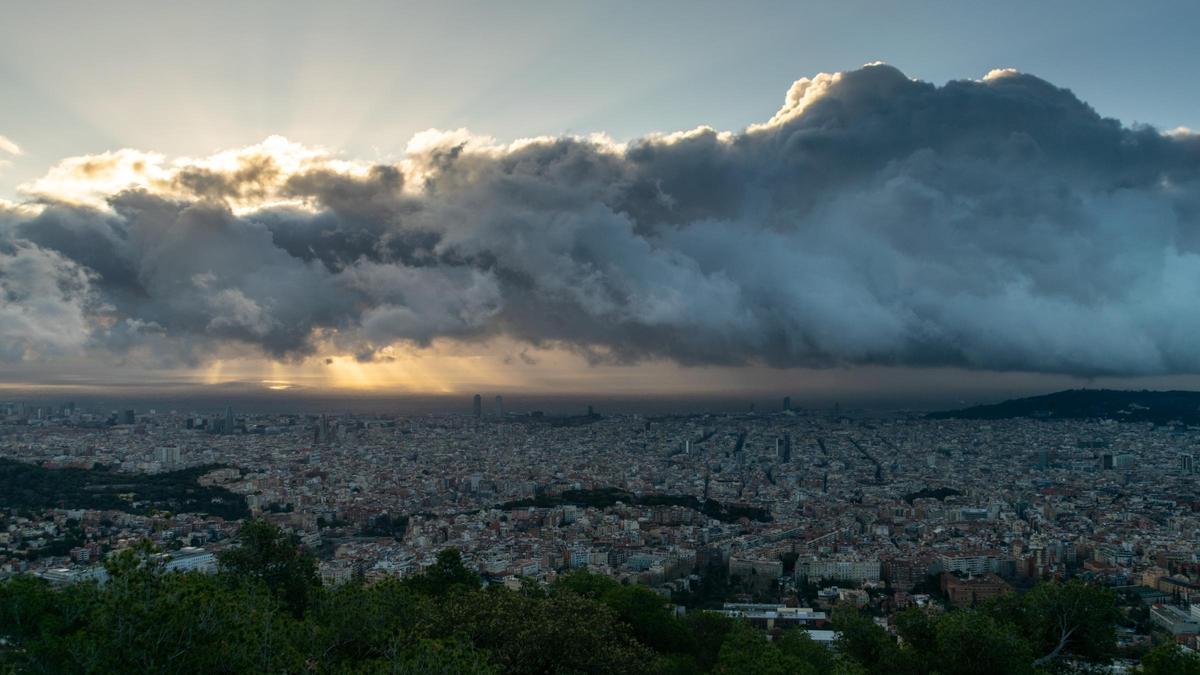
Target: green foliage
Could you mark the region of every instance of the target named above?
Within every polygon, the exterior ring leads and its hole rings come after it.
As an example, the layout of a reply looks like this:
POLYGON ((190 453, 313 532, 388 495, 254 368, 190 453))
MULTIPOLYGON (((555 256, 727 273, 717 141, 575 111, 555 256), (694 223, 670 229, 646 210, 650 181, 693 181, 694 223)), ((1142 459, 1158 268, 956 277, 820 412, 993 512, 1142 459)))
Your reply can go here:
POLYGON ((0 458, 0 494, 5 495, 5 506, 15 509, 76 508, 99 510, 112 510, 143 514, 162 511, 210 514, 232 520, 248 517, 249 512, 242 497, 218 486, 199 486, 197 479, 217 466, 195 467, 178 471, 153 474, 119 473, 102 469, 47 469, 37 465, 0 458), (130 501, 121 495, 134 495, 130 501))
POLYGON ((839 631, 837 645, 840 651, 871 672, 890 672, 891 666, 900 660, 899 648, 889 634, 868 616, 851 607, 836 607, 831 618, 834 628, 839 631))
POLYGON ((375 675, 492 675, 502 672, 490 664, 482 653, 458 642, 423 639, 413 645, 401 650, 385 658, 366 661, 360 667, 347 669, 349 672, 375 675))
POLYGON ((1039 654, 1049 654, 1057 646, 1065 632, 1070 632, 1063 650, 1077 658, 1095 661, 1108 661, 1115 652, 1116 635, 1115 624, 1119 616, 1116 594, 1111 590, 1074 581, 1063 583, 1056 582, 1040 584, 1021 598, 1027 610, 1020 616, 1024 621, 1023 629, 1033 638, 1035 651, 1039 654))
POLYGON ((236 578, 259 580, 298 618, 303 615, 320 585, 315 558, 298 547, 293 539, 268 522, 260 519, 245 522, 237 535, 239 546, 222 553, 218 557, 220 566, 236 578))
POLYGON ((429 611, 428 602, 399 581, 389 580, 368 588, 358 584, 347 584, 324 591, 314 605, 309 616, 313 629, 310 639, 326 659, 354 662, 369 660, 392 663, 404 649, 413 646, 404 639, 429 611))
POLYGON ((579 571, 566 575, 557 582, 556 588, 575 593, 585 598, 598 601, 613 610, 619 619, 631 628, 638 641, 659 652, 681 654, 693 654, 698 647, 687 626, 670 611, 663 597, 642 586, 620 584, 605 576, 579 571))
MULTIPOLYGON (((1031 674, 1066 666, 1066 657, 1104 661, 1112 612, 1102 604, 1112 594, 1080 584, 1046 584, 1022 596, 1005 596, 981 608, 933 615, 914 609, 895 615, 899 644, 867 615, 851 608, 836 608, 832 622, 840 634, 835 650, 815 643, 803 629, 783 630, 770 639, 760 628, 699 610, 678 618, 664 599, 650 590, 584 572, 565 575, 547 589, 528 584, 516 591, 498 586, 484 587, 455 550, 442 551, 436 564, 415 578, 321 588, 310 559, 292 540, 267 523, 252 520, 239 535, 240 546, 222 557, 219 574, 164 573, 152 546, 146 542, 109 560, 110 581, 103 585, 86 583, 56 588, 39 579, 20 576, 0 582, 0 673, 108 673, 112 672, 231 673, 287 672, 529 674, 687 673, 756 674, 1031 674)), ((1200 660, 1169 645, 1153 649, 1142 662, 1141 673, 1200 675, 1200 660)))
POLYGON ((738 622, 733 626, 722 645, 714 672, 723 675, 821 675, 829 673, 848 672, 827 649, 813 642, 805 631, 795 630, 786 631, 781 637, 770 642, 762 632, 743 622, 738 622))
POLYGON ((998 622, 980 611, 959 611, 946 614, 936 623, 936 648, 929 653, 933 671, 946 675, 1016 675, 1033 672, 1033 655, 1028 642, 1016 631, 1015 627, 998 622))
POLYGON ((182 673, 286 671, 299 669, 303 664, 299 624, 277 609, 269 593, 260 586, 243 584, 237 587, 218 577, 198 574, 162 574, 142 566, 112 579, 102 588, 87 583, 57 590, 16 580, 0 585, 0 604, 7 608, 18 606, 20 629, 8 636, 22 648, 11 653, 12 664, 21 672, 83 673, 134 672, 177 672, 182 673), (29 621, 27 611, 38 606, 42 621, 29 621))
POLYGON ((1028 640, 1035 655, 1044 666, 1064 655, 1087 661, 1106 662, 1115 654, 1116 644, 1115 624, 1120 616, 1115 592, 1073 580, 1068 582, 1051 582, 1040 584, 1024 595, 1007 594, 989 601, 982 609, 998 622, 1011 623, 1028 640))
POLYGON ((402 540, 407 530, 409 520, 407 516, 391 516, 385 513, 372 518, 361 530, 360 534, 368 536, 391 537, 398 541, 402 540))
POLYGON ((647 673, 652 657, 650 650, 637 642, 611 609, 571 592, 552 593, 542 599, 496 587, 488 589, 452 595, 442 600, 434 614, 435 620, 433 631, 435 635, 460 635, 477 648, 489 653, 493 662, 506 673, 527 674, 572 673, 647 673))
POLYGON ((598 600, 620 587, 620 583, 610 577, 581 570, 562 575, 555 583, 556 588, 572 592, 589 599, 598 600))
POLYGON ((694 657, 699 671, 710 671, 717 662, 721 648, 727 637, 735 625, 734 621, 722 615, 703 611, 695 611, 687 614, 684 620, 689 632, 693 637, 696 647, 694 657))
POLYGON ((773 642, 785 659, 794 665, 794 672, 803 672, 807 669, 820 673, 846 673, 852 670, 840 662, 832 651, 813 640, 806 630, 790 629, 785 632, 773 642))
POLYGON ((1200 656, 1193 652, 1189 653, 1185 652, 1173 643, 1164 643, 1154 648, 1144 656, 1137 672, 1141 675, 1200 675, 1200 656))
POLYGON ((407 582, 413 590, 424 595, 441 597, 454 592, 462 592, 477 589, 481 586, 481 580, 478 574, 470 570, 464 565, 459 551, 452 549, 445 549, 438 554, 436 562, 421 575, 412 578, 407 582))

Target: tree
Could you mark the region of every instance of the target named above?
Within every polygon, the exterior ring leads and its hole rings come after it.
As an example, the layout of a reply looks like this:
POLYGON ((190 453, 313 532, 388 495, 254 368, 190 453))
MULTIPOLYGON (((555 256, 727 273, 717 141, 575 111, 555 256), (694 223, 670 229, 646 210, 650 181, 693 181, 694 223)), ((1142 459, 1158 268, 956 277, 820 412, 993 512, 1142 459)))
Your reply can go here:
POLYGON ((301 549, 293 537, 287 535, 265 520, 256 519, 245 522, 237 535, 239 546, 219 554, 219 562, 222 569, 231 575, 261 580, 295 617, 302 618, 320 587, 315 558, 301 549))
POLYGON ((684 621, 697 646, 694 655, 700 670, 707 672, 715 666, 723 643, 735 624, 733 620, 718 613, 702 611, 696 611, 686 614, 684 621))
POLYGON ((476 648, 488 653, 490 660, 506 673, 518 675, 548 675, 552 673, 586 673, 595 674, 648 672, 653 654, 634 639, 629 630, 608 607, 570 592, 555 592, 541 599, 494 586, 483 590, 452 594, 438 599, 431 616, 430 634, 437 636, 457 635, 476 648))
POLYGON ((870 672, 890 672, 893 665, 901 659, 900 650, 885 630, 875 623, 872 619, 853 608, 845 607, 835 607, 832 617, 833 626, 839 633, 837 640, 838 649, 870 672))
POLYGON ((807 630, 797 628, 786 630, 773 642, 784 656, 786 661, 796 664, 803 664, 819 673, 831 673, 843 671, 833 652, 829 649, 813 640, 807 630))
POLYGON ((1200 656, 1193 652, 1189 653, 1185 652, 1173 643, 1165 643, 1157 646, 1144 656, 1137 672, 1141 675, 1200 675, 1200 656))
POLYGON ((374 659, 385 659, 391 664, 402 651, 412 646, 418 635, 418 626, 423 615, 429 612, 426 601, 398 580, 390 579, 368 587, 354 582, 323 591, 309 613, 312 646, 323 662, 329 660, 354 662, 374 659))
POLYGON ((600 574, 595 574, 582 570, 576 570, 560 576, 554 584, 556 589, 567 590, 589 599, 598 600, 621 586, 618 582, 610 577, 600 574))
POLYGON ((962 610, 949 613, 941 617, 936 624, 936 648, 931 654, 935 671, 944 675, 1016 675, 1033 672, 1032 651, 1028 643, 1012 625, 1000 623, 984 613, 973 610, 962 610))
POLYGON ((804 631, 794 630, 785 632, 783 637, 774 642, 768 640, 762 632, 744 622, 737 622, 730 631, 721 647, 720 653, 714 672, 723 675, 816 675, 841 671, 833 657, 825 648, 815 644, 804 631))
MULTIPOLYGON (((18 649, 11 654, 19 672, 177 672, 181 673, 294 671, 303 668, 303 642, 298 623, 282 611, 261 582, 234 587, 213 576, 195 573, 163 574, 141 568, 116 577, 101 587, 86 582, 56 590, 41 588, 38 602, 43 619, 33 627, 23 620, 18 649)), ((2 585, 3 605, 9 607, 10 591, 26 594, 32 589, 2 585)), ((18 605, 30 609, 30 603, 22 600, 18 605)))
POLYGON ((410 578, 408 582, 409 587, 423 595, 439 597, 455 592, 463 592, 480 588, 481 582, 479 575, 466 567, 463 563, 460 552, 456 549, 448 548, 439 552, 435 562, 421 574, 410 578))
POLYGON ((458 642, 423 639, 385 659, 377 659, 364 662, 351 662, 349 672, 368 674, 407 675, 497 675, 500 671, 488 662, 482 653, 458 642))
POLYGON ((1033 667, 1045 667, 1066 653, 1086 661, 1107 662, 1114 655, 1116 641, 1115 624, 1119 616, 1116 597, 1111 590, 1074 581, 1041 583, 1022 596, 1007 595, 993 600, 984 609, 997 621, 1014 623, 1030 642, 1036 656, 1033 667))

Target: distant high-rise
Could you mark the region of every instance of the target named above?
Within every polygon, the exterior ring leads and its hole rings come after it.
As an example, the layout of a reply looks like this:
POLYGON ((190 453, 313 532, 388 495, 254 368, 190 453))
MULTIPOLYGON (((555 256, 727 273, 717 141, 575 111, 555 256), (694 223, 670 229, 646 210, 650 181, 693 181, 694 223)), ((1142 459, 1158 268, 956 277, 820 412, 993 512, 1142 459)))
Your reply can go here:
POLYGON ((482 416, 482 398, 480 394, 475 394, 473 400, 473 414, 476 419, 480 419, 482 416))
POLYGON ((1050 465, 1050 460, 1049 449, 1042 448, 1037 451, 1037 467, 1041 469, 1047 469, 1050 465))
POLYGON ((791 410, 791 401, 790 396, 786 396, 783 398, 782 409, 783 411, 787 411, 791 410))
POLYGON ((590 417, 594 416, 594 411, 593 406, 589 404, 587 407, 587 416, 590 417))
POLYGON ((227 405, 225 412, 224 428, 223 430, 224 434, 229 435, 234 433, 234 419, 232 407, 227 405))
POLYGON ((504 415, 503 406, 503 400, 502 395, 495 395, 494 404, 494 413, 495 417, 502 419, 504 415))
POLYGON ((314 445, 327 444, 329 440, 327 417, 323 414, 316 421, 314 428, 314 432, 313 439, 314 445))
POLYGON ((135 423, 135 411, 131 409, 126 409, 123 414, 123 424, 131 425, 135 423))
POLYGON ((1194 456, 1190 454, 1180 454, 1179 458, 1180 462, 1179 470, 1184 475, 1192 475, 1195 471, 1194 467, 1195 463, 1194 456))

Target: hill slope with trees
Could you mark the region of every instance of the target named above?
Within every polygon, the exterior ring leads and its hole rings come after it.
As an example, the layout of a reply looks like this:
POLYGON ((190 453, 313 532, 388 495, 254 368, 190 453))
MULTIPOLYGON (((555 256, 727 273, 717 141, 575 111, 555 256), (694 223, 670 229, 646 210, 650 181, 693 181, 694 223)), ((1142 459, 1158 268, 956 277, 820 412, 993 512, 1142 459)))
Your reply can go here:
MULTIPOLYGON (((678 617, 654 591, 583 572, 568 573, 548 588, 529 583, 519 590, 484 585, 451 549, 421 575, 364 586, 355 582, 332 588, 321 587, 313 558, 268 523, 251 520, 240 533, 241 546, 222 554, 219 574, 163 573, 148 547, 127 550, 106 562, 112 579, 103 587, 88 583, 56 588, 35 577, 19 576, 0 582, 0 673, 236 673, 283 672, 528 674, 583 673, 857 674, 862 673, 1030 673, 1060 671, 1066 664, 1104 663, 1114 656, 1116 603, 1110 591, 1076 582, 1042 584, 1022 596, 1008 595, 977 609, 952 611, 937 617, 909 609, 895 618, 902 641, 898 642, 866 615, 850 609, 834 611, 833 622, 840 635, 835 650, 816 644, 804 631, 790 630, 769 641, 761 631, 717 614, 697 611, 678 617)), ((1200 674, 1200 661, 1167 645, 1148 654, 1141 672, 1200 674)))

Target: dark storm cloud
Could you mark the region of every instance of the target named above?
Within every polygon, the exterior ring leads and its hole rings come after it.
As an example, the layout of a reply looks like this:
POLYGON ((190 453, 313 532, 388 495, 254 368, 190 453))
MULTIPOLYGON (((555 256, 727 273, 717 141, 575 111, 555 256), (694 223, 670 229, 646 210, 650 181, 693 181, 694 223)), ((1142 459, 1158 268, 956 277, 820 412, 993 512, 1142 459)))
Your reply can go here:
MULTIPOLYGON (((629 362, 662 356, 684 364, 766 363, 777 366, 891 364, 1119 375, 1200 372, 1200 318, 1194 308, 1200 289, 1200 137, 1125 126, 1099 115, 1069 92, 1034 77, 1010 72, 939 86, 910 80, 883 65, 796 82, 778 114, 736 135, 705 129, 641 139, 626 146, 579 138, 542 139, 500 148, 460 134, 424 137, 403 164, 350 173, 331 164, 285 173, 271 157, 244 158, 231 170, 184 166, 163 189, 112 194, 109 211, 54 205, 35 215, 13 209, 5 216, 2 261, 41 258, 26 274, 46 274, 42 287, 69 290, 47 294, 84 316, 77 343, 114 351, 135 343, 139 331, 200 349, 227 341, 258 345, 271 357, 304 356, 326 343, 368 359, 391 342, 507 335, 532 344, 565 345, 596 361, 629 362), (225 201, 296 199, 307 205, 232 211, 225 201)), ((0 332, 0 353, 13 357, 39 353, 38 339, 10 326, 0 332)), ((4 318, 26 305, 16 294, 0 306, 4 318)))

